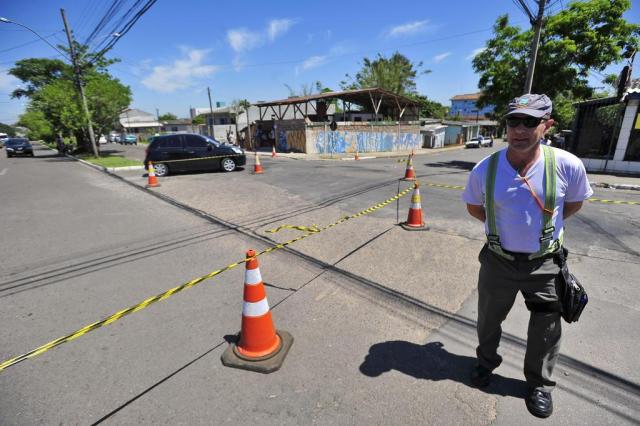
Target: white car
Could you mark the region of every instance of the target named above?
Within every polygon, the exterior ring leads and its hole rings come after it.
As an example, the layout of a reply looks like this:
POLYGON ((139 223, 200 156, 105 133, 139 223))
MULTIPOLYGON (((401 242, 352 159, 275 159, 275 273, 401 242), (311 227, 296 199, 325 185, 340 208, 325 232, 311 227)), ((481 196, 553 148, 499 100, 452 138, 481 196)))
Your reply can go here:
POLYGON ((4 146, 5 142, 9 139, 9 136, 5 133, 0 133, 0 148, 4 146))
POLYGON ((491 138, 483 138, 481 141, 479 137, 475 137, 464 143, 466 148, 492 147, 493 145, 493 139, 491 138))

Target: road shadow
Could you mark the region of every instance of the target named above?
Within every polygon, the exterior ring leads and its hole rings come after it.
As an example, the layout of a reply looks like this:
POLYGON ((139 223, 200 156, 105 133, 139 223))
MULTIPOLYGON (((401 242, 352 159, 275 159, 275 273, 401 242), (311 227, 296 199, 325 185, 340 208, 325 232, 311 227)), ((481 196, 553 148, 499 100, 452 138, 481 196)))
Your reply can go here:
MULTIPOLYGON (((377 377, 384 373, 394 370, 418 379, 438 381, 449 380, 461 383, 467 386, 472 387, 469 377, 470 373, 476 362, 476 358, 459 355, 447 351, 441 342, 431 342, 424 345, 417 344, 406 341, 388 341, 374 344, 371 348, 359 368, 362 374, 371 377, 377 377)), ((494 374, 490 386, 478 390, 490 394, 520 398, 525 398, 527 390, 526 381, 504 377, 498 374, 494 374)))
POLYGON ((424 165, 429 167, 448 168, 455 168, 459 169, 468 170, 468 171, 472 170, 476 163, 467 161, 454 160, 450 161, 440 162, 428 163, 424 163, 424 165))

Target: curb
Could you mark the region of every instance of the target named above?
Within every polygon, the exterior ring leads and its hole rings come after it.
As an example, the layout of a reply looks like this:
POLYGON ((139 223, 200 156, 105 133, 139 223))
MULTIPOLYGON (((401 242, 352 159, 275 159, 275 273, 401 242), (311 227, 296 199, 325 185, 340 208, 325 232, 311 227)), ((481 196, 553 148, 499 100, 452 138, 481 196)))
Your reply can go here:
POLYGON ((616 189, 627 190, 633 190, 640 191, 640 185, 628 184, 605 183, 604 183, 592 183, 591 185, 595 187, 606 188, 616 189))

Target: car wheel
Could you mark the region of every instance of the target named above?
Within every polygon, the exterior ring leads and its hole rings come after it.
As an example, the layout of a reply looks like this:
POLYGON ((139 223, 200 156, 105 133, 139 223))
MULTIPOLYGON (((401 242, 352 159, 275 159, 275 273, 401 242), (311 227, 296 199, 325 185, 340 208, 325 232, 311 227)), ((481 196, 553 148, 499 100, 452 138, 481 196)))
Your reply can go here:
POLYGON ((161 177, 167 176, 169 173, 169 169, 167 165, 163 163, 158 163, 153 165, 155 172, 156 176, 161 177))
POLYGON ((221 160, 221 168, 226 172, 231 172, 235 170, 236 166, 236 165, 235 161, 231 158, 228 157, 221 160))

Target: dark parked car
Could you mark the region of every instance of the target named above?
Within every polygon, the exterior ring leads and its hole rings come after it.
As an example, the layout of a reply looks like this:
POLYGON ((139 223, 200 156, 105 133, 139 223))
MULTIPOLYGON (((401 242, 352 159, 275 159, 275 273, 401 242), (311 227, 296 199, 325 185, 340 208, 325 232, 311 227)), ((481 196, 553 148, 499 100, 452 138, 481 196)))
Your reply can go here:
POLYGON ((194 134, 174 134, 172 135, 155 136, 147 148, 144 162, 145 168, 148 168, 148 161, 153 162, 156 176, 165 176, 171 172, 189 171, 222 170, 228 172, 235 170, 237 166, 245 166, 246 158, 244 151, 238 147, 223 143, 205 136, 194 134), (182 160, 172 162, 171 160, 182 160))
POLYGON ((28 139, 24 138, 9 138, 5 143, 6 153, 7 157, 11 157, 19 155, 25 155, 34 157, 33 148, 28 139))

